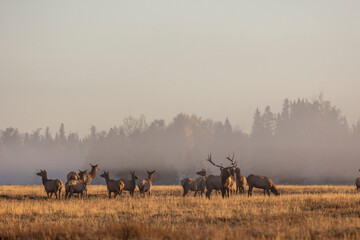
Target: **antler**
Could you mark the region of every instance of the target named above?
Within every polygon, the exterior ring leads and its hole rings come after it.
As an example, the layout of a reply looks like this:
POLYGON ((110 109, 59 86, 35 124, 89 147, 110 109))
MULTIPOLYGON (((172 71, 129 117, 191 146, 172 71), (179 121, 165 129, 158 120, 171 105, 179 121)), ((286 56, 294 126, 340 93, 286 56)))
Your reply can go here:
POLYGON ((225 158, 231 162, 230 168, 231 167, 236 167, 238 163, 235 161, 234 163, 234 152, 232 158, 230 158, 230 154, 228 157, 225 158))
POLYGON ((207 161, 211 163, 213 165, 220 168, 224 168, 223 167, 222 165, 218 165, 213 162, 211 158, 211 154, 209 155, 208 156, 207 161))

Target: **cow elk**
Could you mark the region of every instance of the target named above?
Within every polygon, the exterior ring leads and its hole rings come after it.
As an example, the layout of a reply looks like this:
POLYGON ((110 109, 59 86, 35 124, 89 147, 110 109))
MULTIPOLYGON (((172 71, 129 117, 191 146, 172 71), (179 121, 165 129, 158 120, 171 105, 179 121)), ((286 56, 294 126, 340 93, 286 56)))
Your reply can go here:
POLYGON ((150 198, 151 194, 152 180, 153 175, 155 172, 155 170, 150 172, 151 171, 146 170, 148 174, 148 178, 147 179, 143 179, 139 182, 138 186, 140 191, 140 195, 143 195, 145 198, 145 193, 148 192, 150 198))
POLYGON ((37 173, 37 175, 42 177, 42 182, 45 188, 48 198, 51 198, 53 194, 54 193, 55 193, 55 197, 61 199, 61 190, 63 186, 63 182, 59 179, 52 180, 47 178, 47 174, 46 170, 39 170, 41 171, 37 173))
MULTIPOLYGON (((360 177, 358 178, 357 178, 355 183, 358 191, 360 188, 360 177)), ((360 172, 360 169, 359 170, 360 172)))
POLYGON ((199 197, 200 196, 202 196, 205 190, 206 186, 206 171, 207 170, 203 169, 200 171, 195 173, 197 174, 201 176, 202 177, 196 178, 198 179, 186 178, 180 181, 184 191, 183 194, 184 198, 185 197, 189 191, 195 191, 194 197, 196 197, 197 193, 200 191, 199 197))
POLYGON ((85 176, 87 172, 87 170, 83 171, 79 170, 79 175, 80 179, 76 180, 70 180, 66 182, 65 187, 65 198, 69 197, 69 198, 73 196, 74 193, 77 193, 79 198, 81 197, 79 196, 83 197, 84 192, 87 197, 87 186, 89 183, 86 179, 85 181, 85 176))
POLYGON ((245 193, 245 188, 247 181, 245 177, 241 174, 241 172, 240 168, 236 168, 235 170, 236 178, 236 184, 237 186, 236 193, 245 193))
POLYGON ((257 188, 265 190, 264 191, 264 196, 266 191, 269 197, 270 195, 270 191, 276 195, 276 196, 280 195, 280 194, 272 180, 269 177, 251 174, 247 178, 248 186, 249 184, 248 196, 252 196, 252 192, 253 188, 257 188))
POLYGON ((114 197, 115 199, 117 195, 121 195, 124 187, 126 185, 120 180, 114 180, 110 179, 110 175, 109 171, 104 171, 103 174, 99 175, 104 178, 105 178, 107 186, 109 196, 109 200, 111 197, 111 193, 114 193, 114 197))
POLYGON ((125 185, 123 189, 125 191, 129 191, 131 197, 132 196, 133 196, 136 186, 136 179, 138 179, 136 175, 135 171, 130 171, 131 175, 131 180, 125 179, 120 179, 125 185))

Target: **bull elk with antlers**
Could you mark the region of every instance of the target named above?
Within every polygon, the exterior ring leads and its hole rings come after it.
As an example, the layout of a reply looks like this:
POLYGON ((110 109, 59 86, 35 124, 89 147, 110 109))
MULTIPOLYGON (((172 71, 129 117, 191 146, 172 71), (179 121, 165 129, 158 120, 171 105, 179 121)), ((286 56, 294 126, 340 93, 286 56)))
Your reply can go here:
POLYGON ((237 165, 237 164, 234 160, 234 153, 232 158, 228 157, 225 159, 227 159, 231 162, 230 166, 226 167, 221 166, 223 165, 218 165, 213 162, 211 158, 211 153, 206 160, 211 163, 213 165, 219 168, 221 172, 219 176, 210 175, 207 179, 206 182, 207 190, 206 195, 210 200, 210 197, 212 190, 221 190, 222 195, 223 199, 225 196, 229 197, 231 188, 237 189, 233 187, 236 186, 235 178, 232 174, 231 172, 237 165))

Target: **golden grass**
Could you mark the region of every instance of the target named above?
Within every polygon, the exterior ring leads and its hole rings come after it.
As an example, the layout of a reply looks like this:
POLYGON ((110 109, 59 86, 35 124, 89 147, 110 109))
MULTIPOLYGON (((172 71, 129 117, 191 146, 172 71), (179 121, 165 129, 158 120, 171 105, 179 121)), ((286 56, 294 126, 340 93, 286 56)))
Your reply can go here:
POLYGON ((0 186, 0 239, 250 239, 254 238, 269 239, 327 239, 331 238, 352 239, 360 239, 360 194, 356 194, 355 186, 277 186, 282 194, 278 197, 264 197, 260 191, 255 191, 253 197, 249 198, 245 195, 232 196, 229 200, 213 194, 211 200, 190 196, 183 198, 181 186, 153 186, 152 198, 140 198, 137 190, 134 198, 129 197, 128 193, 115 199, 108 199, 106 186, 90 186, 88 190, 89 195, 88 199, 54 200, 46 200, 43 186, 0 186))

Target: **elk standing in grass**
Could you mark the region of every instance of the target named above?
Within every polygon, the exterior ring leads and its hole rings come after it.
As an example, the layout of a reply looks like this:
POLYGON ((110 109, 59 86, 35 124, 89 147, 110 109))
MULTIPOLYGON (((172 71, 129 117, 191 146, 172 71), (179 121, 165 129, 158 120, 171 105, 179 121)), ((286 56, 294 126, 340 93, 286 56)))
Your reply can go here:
POLYGON ((69 195, 69 199, 75 193, 77 193, 79 198, 84 196, 83 195, 85 192, 87 197, 87 186, 89 183, 89 182, 85 180, 85 175, 87 174, 87 170, 83 171, 79 170, 78 176, 79 174, 80 179, 76 180, 70 180, 66 182, 65 187, 65 197, 66 199, 69 195))
POLYGON ((222 195, 223 199, 225 196, 229 197, 230 187, 234 185, 233 181, 234 181, 231 176, 231 169, 232 169, 237 166, 237 163, 233 161, 234 157, 234 154, 232 158, 233 159, 227 159, 231 161, 231 165, 227 167, 223 167, 222 165, 218 165, 213 162, 211 158, 211 153, 208 157, 207 161, 211 163, 213 165, 220 168, 221 173, 220 176, 211 175, 207 177, 206 184, 207 190, 206 195, 210 200, 210 197, 212 190, 221 190, 222 195))
POLYGON ((135 171, 130 171, 131 175, 131 180, 125 179, 120 179, 125 185, 123 190, 125 191, 129 191, 130 195, 133 196, 136 186, 136 179, 138 179, 136 175, 135 171))
POLYGON ((37 173, 37 175, 42 177, 42 182, 45 188, 45 190, 47 193, 48 198, 51 198, 54 192, 57 200, 59 194, 59 199, 61 199, 61 190, 63 186, 63 184, 61 180, 59 179, 52 180, 47 178, 47 174, 46 170, 39 170, 41 171, 37 173))
MULTIPOLYGON (((90 164, 91 168, 92 168, 90 172, 91 173, 86 172, 84 180, 89 182, 90 183, 95 178, 96 174, 99 169, 98 170, 98 165, 94 165, 90 164)), ((80 173, 80 169, 79 172, 72 171, 67 174, 67 181, 74 180, 80 180, 81 178, 80 173)))
POLYGON ((148 192, 149 194, 149 198, 151 195, 152 179, 153 175, 155 172, 155 170, 151 172, 147 170, 146 170, 148 174, 148 178, 146 179, 141 180, 138 185, 140 192, 140 194, 144 196, 145 198, 145 193, 148 192))
MULTIPOLYGON (((360 176, 359 178, 357 178, 355 183, 358 191, 359 187, 360 189, 360 176)), ((360 172, 360 169, 359 170, 360 172)))
MULTIPOLYGON (((228 185, 229 192, 232 194, 235 194, 236 192, 237 186, 235 176, 235 172, 234 167, 230 167, 229 169, 230 173, 230 177, 225 181, 227 181, 226 185, 228 185)), ((227 159, 232 163, 233 163, 234 155, 234 153, 232 158, 231 160, 230 156, 226 157, 226 159, 227 159)))
POLYGON ((202 196, 205 190, 206 186, 206 170, 204 169, 203 169, 195 174, 202 176, 196 179, 188 178, 181 180, 181 184, 184 190, 183 195, 184 196, 186 196, 189 191, 195 191, 194 197, 196 197, 197 193, 200 191, 199 197, 200 196, 202 196))
POLYGON ((112 191, 114 193, 114 197, 115 199, 117 195, 121 195, 122 193, 122 191, 125 185, 121 180, 114 180, 110 179, 110 176, 109 171, 104 171, 103 174, 99 175, 104 178, 105 178, 107 186, 109 197, 110 199, 112 191))
POLYGON ((245 187, 247 182, 245 177, 241 174, 241 172, 240 168, 236 168, 235 170, 236 178, 236 184, 237 186, 236 193, 245 193, 245 187))
POLYGON ((248 196, 252 196, 252 191, 254 187, 256 188, 263 189, 264 191, 264 196, 266 191, 269 197, 270 195, 270 191, 276 195, 276 196, 280 195, 280 194, 272 180, 269 177, 251 174, 247 178, 248 186, 249 184, 248 196))

